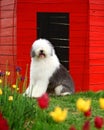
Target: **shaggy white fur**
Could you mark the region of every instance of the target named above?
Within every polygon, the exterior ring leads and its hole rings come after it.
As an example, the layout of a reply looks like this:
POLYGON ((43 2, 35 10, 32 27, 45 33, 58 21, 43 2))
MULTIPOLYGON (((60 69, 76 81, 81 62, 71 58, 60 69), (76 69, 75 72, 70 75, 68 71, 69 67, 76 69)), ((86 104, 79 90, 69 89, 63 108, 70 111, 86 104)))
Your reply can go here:
POLYGON ((56 55, 53 47, 49 41, 44 39, 40 39, 38 40, 37 40, 33 43, 31 53, 31 57, 30 74, 30 81, 29 86, 26 91, 25 94, 30 97, 39 97, 46 92, 49 82, 49 80, 52 75, 59 66, 60 64, 58 59, 56 55))

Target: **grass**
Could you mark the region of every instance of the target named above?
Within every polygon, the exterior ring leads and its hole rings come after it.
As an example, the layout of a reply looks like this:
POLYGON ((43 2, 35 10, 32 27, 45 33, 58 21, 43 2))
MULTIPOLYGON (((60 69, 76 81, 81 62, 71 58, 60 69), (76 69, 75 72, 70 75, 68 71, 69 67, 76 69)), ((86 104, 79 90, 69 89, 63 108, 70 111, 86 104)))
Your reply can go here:
POLYGON ((0 95, 0 110, 5 118, 7 119, 11 130, 68 130, 69 128, 72 124, 76 126, 77 130, 81 130, 82 125, 85 119, 85 118, 82 113, 77 111, 76 106, 76 102, 79 97, 85 98, 86 99, 91 98, 92 100, 92 116, 90 117, 91 125, 91 130, 96 130, 96 128, 94 128, 93 118, 98 115, 104 117, 104 111, 99 108, 99 105, 98 100, 100 97, 104 97, 104 92, 102 91, 103 92, 93 93, 95 92, 78 93, 73 95, 62 97, 51 96, 50 99, 49 107, 47 109, 43 110, 37 105, 37 103, 36 99, 25 97, 21 94, 15 91, 10 91, 12 90, 7 87, 5 87, 1 89, 3 89, 3 93, 4 94, 0 95), (67 118, 64 122, 60 123, 55 123, 49 115, 49 112, 53 111, 53 110, 56 106, 60 106, 62 108, 68 108, 68 114, 67 118), (9 101, 8 98, 11 94, 13 97, 13 101, 9 101))
MULTIPOLYGON (((82 93, 82 92, 67 96, 62 97, 54 96, 49 96, 50 100, 48 108, 43 110, 43 109, 40 108, 37 103, 37 100, 33 98, 29 98, 24 96, 15 89, 11 89, 11 85, 8 84, 8 75, 3 77, 1 75, 0 80, 2 81, 3 79, 3 84, 1 81, 0 84, 0 89, 2 89, 3 93, 0 94, 0 111, 8 122, 10 129, 11 130, 69 130, 69 128, 72 124, 73 125, 75 126, 77 130, 82 130, 82 126, 86 119, 86 117, 82 115, 84 114, 80 112, 79 112, 76 107, 76 102, 80 97, 85 99, 89 99, 90 98, 92 100, 91 105, 92 114, 90 118, 89 119, 91 123, 91 130, 96 130, 96 128, 94 126, 94 118, 95 116, 99 116, 104 117, 104 110, 101 110, 99 106, 99 102, 98 101, 100 97, 104 97, 104 91, 98 92, 96 93, 92 92, 88 92, 82 93), (66 108, 68 109, 68 113, 67 118, 64 122, 58 123, 54 122, 52 118, 49 115, 50 112, 53 111, 56 106, 58 106, 64 109, 65 108, 66 108), (13 96, 13 100, 8 100, 9 96, 13 96)), ((21 77, 20 73, 18 72, 17 74, 16 85, 19 86, 21 77)), ((24 81, 22 85, 23 85, 23 90, 26 84, 26 81, 24 81)), ((27 72, 26 70, 25 78, 27 81, 27 72)))

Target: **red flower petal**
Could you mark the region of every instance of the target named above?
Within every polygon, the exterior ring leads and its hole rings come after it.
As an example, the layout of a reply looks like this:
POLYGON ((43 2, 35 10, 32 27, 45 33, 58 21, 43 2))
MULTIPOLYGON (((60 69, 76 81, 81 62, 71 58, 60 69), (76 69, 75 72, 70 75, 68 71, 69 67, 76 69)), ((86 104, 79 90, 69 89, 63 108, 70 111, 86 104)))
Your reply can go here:
POLYGON ((103 118, 99 116, 96 116, 94 120, 95 127, 99 129, 102 128, 103 124, 103 118))
POLYGON ((84 116, 89 117, 90 117, 92 113, 91 114, 91 109, 86 112, 84 112, 84 116))
POLYGON ((76 130, 76 129, 73 125, 68 129, 71 130, 76 130))
POLYGON ((89 121, 85 121, 83 126, 82 129, 83 130, 90 130, 90 121, 88 120, 89 121))
POLYGON ((9 128, 7 120, 4 118, 3 117, 1 113, 0 114, 0 130, 9 130, 9 128))
POLYGON ((3 117, 1 113, 0 114, 0 119, 4 118, 3 117))
POLYGON ((47 93, 46 93, 41 96, 42 97, 37 98, 38 106, 43 109, 47 108, 49 105, 49 98, 47 93))

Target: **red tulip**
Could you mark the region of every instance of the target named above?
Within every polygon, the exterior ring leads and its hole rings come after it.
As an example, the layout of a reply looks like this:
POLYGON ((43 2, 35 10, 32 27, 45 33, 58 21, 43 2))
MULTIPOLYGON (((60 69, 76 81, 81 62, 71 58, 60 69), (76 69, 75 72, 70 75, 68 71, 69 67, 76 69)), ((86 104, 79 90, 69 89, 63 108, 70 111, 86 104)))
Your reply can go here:
POLYGON ((71 130, 76 130, 76 129, 73 125, 68 129, 71 130))
POLYGON ((48 107, 49 105, 49 98, 47 93, 46 93, 41 96, 42 97, 37 98, 38 106, 42 109, 44 109, 48 107))
POLYGON ((99 116, 96 116, 94 120, 95 127, 99 129, 102 128, 103 124, 103 118, 99 116))
POLYGON ((2 115, 0 112, 0 130, 9 130, 9 127, 7 121, 2 115))
POLYGON ((91 114, 91 109, 90 109, 86 112, 84 112, 84 116, 89 117, 90 117, 92 113, 91 114))
POLYGON ((90 130, 90 121, 88 120, 89 121, 85 121, 83 126, 82 129, 83 130, 90 130))

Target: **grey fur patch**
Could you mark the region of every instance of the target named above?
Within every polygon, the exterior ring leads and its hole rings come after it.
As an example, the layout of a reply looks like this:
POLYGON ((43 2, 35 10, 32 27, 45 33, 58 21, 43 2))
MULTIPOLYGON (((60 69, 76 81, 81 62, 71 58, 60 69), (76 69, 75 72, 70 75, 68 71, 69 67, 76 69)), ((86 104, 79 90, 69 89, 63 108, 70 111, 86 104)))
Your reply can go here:
POLYGON ((62 93, 69 92, 70 93, 74 93, 75 89, 74 91, 74 84, 70 74, 69 74, 64 66, 60 64, 60 67, 56 69, 57 70, 53 73, 52 77, 50 77, 48 86, 47 91, 49 93, 54 93, 55 88, 60 85, 64 86, 63 87, 61 94, 62 93))
POLYGON ((35 57, 35 50, 34 52, 33 48, 31 48, 30 55, 31 57, 35 57))

